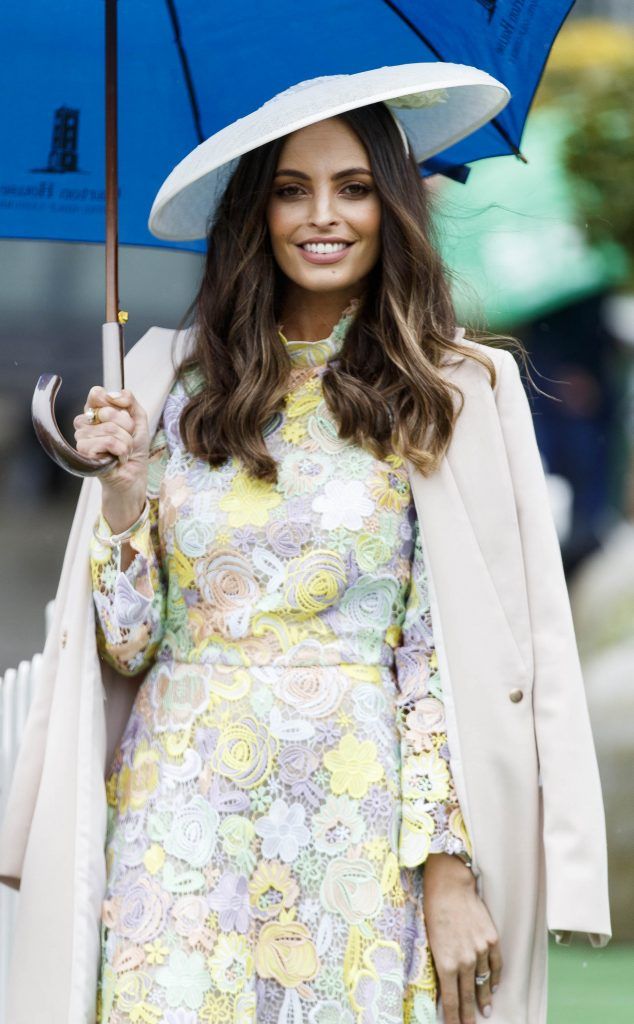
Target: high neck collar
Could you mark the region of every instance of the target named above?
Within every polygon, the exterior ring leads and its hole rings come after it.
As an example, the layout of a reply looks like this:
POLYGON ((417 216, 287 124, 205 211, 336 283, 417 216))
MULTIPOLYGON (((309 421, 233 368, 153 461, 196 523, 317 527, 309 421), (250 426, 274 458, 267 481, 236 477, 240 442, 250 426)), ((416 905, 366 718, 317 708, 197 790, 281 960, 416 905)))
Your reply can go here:
POLYGON ((344 340, 349 325, 356 315, 361 301, 357 298, 353 298, 343 311, 340 317, 327 338, 315 341, 299 341, 287 339, 281 329, 281 325, 278 326, 279 335, 287 347, 293 365, 317 366, 324 364, 338 352, 344 340))

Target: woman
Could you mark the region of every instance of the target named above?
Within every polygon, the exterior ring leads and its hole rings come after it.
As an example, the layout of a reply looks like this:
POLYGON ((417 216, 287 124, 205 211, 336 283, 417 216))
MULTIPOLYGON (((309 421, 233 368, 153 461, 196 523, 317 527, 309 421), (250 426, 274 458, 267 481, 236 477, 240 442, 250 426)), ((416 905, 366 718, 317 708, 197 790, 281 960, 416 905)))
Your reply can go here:
MULTIPOLYGON (((244 153, 213 213, 205 274, 197 300, 193 346, 182 361, 155 431, 132 390, 113 396, 95 387, 76 423, 77 447, 85 455, 115 454, 122 464, 102 480, 102 506, 90 552, 101 655, 124 677, 145 673, 107 775, 109 817, 97 1019, 112 1022, 143 1020, 190 1024, 197 1020, 435 1021, 438 996, 445 1022, 468 1024, 495 1011, 494 989, 505 981, 498 931, 470 867, 471 839, 452 777, 460 762, 447 735, 444 683, 423 533, 410 483, 416 470, 434 481, 454 436, 459 391, 438 369, 455 353, 470 363, 479 393, 495 384, 496 366, 480 346, 457 341, 448 287, 431 240, 427 200, 411 149, 388 107, 379 101, 313 122, 244 153)), ((531 972, 514 967, 501 1021, 541 1021, 516 980, 545 966, 526 949, 531 972)), ((506 657, 506 634, 500 630, 498 645, 506 657)))

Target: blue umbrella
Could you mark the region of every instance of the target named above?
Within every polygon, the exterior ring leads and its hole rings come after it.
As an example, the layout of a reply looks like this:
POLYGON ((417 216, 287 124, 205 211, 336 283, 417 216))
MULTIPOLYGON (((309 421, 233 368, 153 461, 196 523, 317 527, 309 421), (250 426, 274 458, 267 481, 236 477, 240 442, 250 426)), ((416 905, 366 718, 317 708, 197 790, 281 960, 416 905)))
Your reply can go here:
MULTIPOLYGON (((205 242, 163 242, 148 233, 147 219, 154 195, 171 168, 199 142, 296 82, 321 75, 356 72, 379 66, 433 60, 470 64, 488 72, 509 87, 513 97, 499 116, 469 137, 421 165, 421 176, 439 172, 466 183, 469 163, 487 157, 514 154, 521 158, 519 147, 525 120, 554 38, 572 6, 571 0, 452 0, 451 5, 419 0, 318 0, 313 9, 294 0, 263 4, 261 0, 153 0, 127 0, 119 6, 119 47, 115 47, 117 0, 105 0, 106 19, 110 24, 109 88, 104 73, 104 2, 77 0, 40 3, 5 4, 0 37, 3 154, 0 181, 0 237, 106 242, 108 357, 107 384, 120 385, 122 341, 116 283, 117 229, 121 243, 202 250, 205 242), (104 134, 104 95, 110 93, 110 126, 104 134), (119 64, 117 105, 116 51, 119 64), (105 232, 107 204, 109 227, 105 232)), ((38 435, 53 457, 60 455, 56 428, 51 405, 60 380, 51 376, 35 393, 40 412, 50 404, 51 416, 38 435)), ((110 463, 84 463, 73 469, 80 474, 106 471, 110 463)), ((58 459, 67 469, 70 447, 58 459)))
MULTIPOLYGON (((154 195, 173 166, 202 140, 296 82, 320 75, 357 72, 379 66, 438 59, 477 66, 503 82, 513 94, 509 103, 494 121, 423 165, 422 175, 442 171, 466 179, 468 163, 487 157, 517 153, 528 110, 553 41, 572 4, 570 0, 453 0, 445 4, 428 0, 317 0, 313 6, 292 0, 164 0, 127 0, 119 5, 119 238, 122 243, 202 250, 205 242, 165 243, 148 233, 147 219, 154 195)), ((104 242, 104 4, 95 0, 64 0, 20 3, 7 0, 0 21, 0 70, 3 150, 0 180, 0 235, 6 237, 104 242)))

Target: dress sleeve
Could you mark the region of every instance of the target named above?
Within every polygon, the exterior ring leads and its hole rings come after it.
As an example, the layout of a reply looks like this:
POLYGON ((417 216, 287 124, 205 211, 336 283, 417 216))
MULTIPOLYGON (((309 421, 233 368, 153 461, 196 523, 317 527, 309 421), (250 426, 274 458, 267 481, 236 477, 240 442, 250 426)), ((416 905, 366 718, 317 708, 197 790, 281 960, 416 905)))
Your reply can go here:
MULTIPOLYGON (((151 513, 145 524, 133 534, 129 542, 135 554, 133 560, 123 572, 120 567, 120 555, 117 549, 101 544, 93 534, 90 545, 90 562, 96 620, 97 647, 102 657, 124 675, 133 676, 150 666, 164 634, 167 586, 160 547, 158 525, 160 483, 169 457, 166 435, 161 421, 152 441, 150 451, 147 494, 151 513)), ((101 513, 96 524, 96 531, 103 537, 112 536, 112 531, 101 513)))
POLYGON ((397 691, 397 718, 401 747, 401 781, 402 817, 399 841, 399 864, 404 867, 414 867, 423 864, 429 853, 445 852, 458 855, 469 862, 472 854, 471 845, 455 790, 450 767, 442 691, 434 642, 425 566, 420 533, 417 520, 414 526, 414 543, 411 576, 407 595, 401 643, 395 652, 397 691))

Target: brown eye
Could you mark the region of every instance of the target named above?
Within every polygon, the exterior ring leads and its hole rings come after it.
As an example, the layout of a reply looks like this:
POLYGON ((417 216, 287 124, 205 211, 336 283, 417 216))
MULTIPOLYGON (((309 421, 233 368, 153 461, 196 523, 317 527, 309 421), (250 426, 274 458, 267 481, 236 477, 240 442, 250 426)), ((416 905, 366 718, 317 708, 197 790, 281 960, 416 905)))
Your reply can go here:
POLYGON ((372 190, 369 187, 361 183, 357 182, 358 183, 352 183, 346 187, 346 189, 351 188, 360 190, 353 193, 353 195, 358 196, 366 194, 372 190))
POLYGON ((275 193, 277 195, 283 197, 287 196, 292 197, 295 193, 289 193, 288 189, 289 190, 298 189, 298 186, 294 185, 288 185, 277 189, 275 193))

